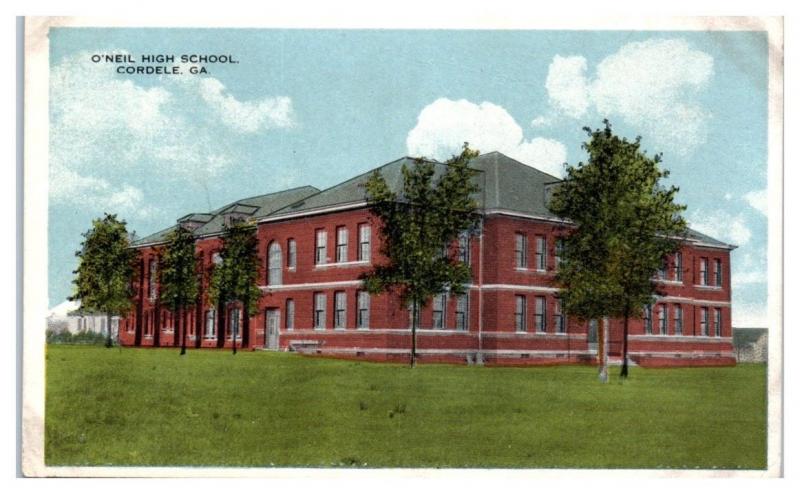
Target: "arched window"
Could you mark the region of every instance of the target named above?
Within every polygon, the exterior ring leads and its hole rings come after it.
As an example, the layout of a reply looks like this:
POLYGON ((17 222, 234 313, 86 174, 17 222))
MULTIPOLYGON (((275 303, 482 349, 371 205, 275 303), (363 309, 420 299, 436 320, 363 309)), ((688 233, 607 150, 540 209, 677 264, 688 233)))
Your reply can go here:
POLYGON ((282 284, 282 255, 281 248, 278 242, 272 242, 269 247, 268 252, 268 285, 278 285, 282 284))

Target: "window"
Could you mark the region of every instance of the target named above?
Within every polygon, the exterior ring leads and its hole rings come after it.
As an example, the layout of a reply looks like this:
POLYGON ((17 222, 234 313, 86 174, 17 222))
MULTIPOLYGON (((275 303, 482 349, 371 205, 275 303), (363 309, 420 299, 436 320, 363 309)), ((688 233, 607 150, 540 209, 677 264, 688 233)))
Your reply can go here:
POLYGON ((282 255, 281 248, 278 242, 274 241, 270 244, 268 251, 268 285, 282 285, 282 255))
POLYGON ((557 238, 555 241, 555 263, 557 267, 560 267, 564 251, 564 238, 557 238))
POLYGON ((420 326, 420 309, 418 305, 416 309, 416 314, 414 311, 415 309, 413 303, 410 302, 408 306, 409 316, 409 326, 414 325, 414 327, 419 328, 420 326))
POLYGON ((715 284, 717 287, 721 287, 723 282, 722 263, 720 259, 716 259, 714 264, 715 278, 715 284))
POLYGON ((458 242, 458 260, 465 264, 469 264, 469 244, 470 246, 469 236, 466 232, 459 235, 458 242))
POLYGON ((675 255, 674 260, 675 264, 674 269, 675 269, 674 276, 675 281, 683 281, 683 270, 682 253, 678 251, 675 255))
POLYGON ((545 237, 541 236, 536 236, 536 269, 540 271, 546 271, 546 241, 545 237))
POLYGON ((241 312, 239 308, 232 308, 229 312, 229 339, 235 338, 237 339, 241 339, 240 322, 241 312))
POLYGON ((662 261, 657 273, 657 278, 663 280, 667 278, 667 270, 668 268, 666 259, 662 259, 662 261))
POLYGON ((433 297, 432 321, 432 325, 433 329, 444 329, 445 325, 445 315, 446 299, 446 295, 442 293, 437 295, 433 297))
POLYGON ((336 232, 336 262, 347 262, 348 231, 346 227, 337 227, 336 232))
POLYGON ((537 296, 535 300, 534 328, 536 332, 546 332, 546 312, 545 297, 537 296))
POLYGON ((675 305, 674 310, 674 317, 673 321, 674 325, 674 335, 683 335, 683 310, 681 305, 675 305))
POLYGON ((291 269, 296 268, 297 254, 297 250, 296 241, 293 239, 289 239, 287 243, 287 267, 291 269))
POLYGON ((705 307, 701 308, 700 330, 702 336, 708 336, 708 309, 705 307))
POLYGON ((151 300, 155 299, 157 295, 157 260, 154 258, 152 258, 149 263, 148 293, 151 300))
POLYGON ((652 305, 646 305, 644 308, 644 326, 645 334, 651 335, 653 331, 652 316, 652 305))
POLYGON ((722 310, 719 308, 715 308, 714 311, 715 315, 714 326, 714 337, 721 337, 722 315, 722 310))
POLYGON ((467 330, 468 326, 468 321, 467 317, 468 311, 468 294, 458 295, 456 302, 456 310, 455 314, 456 320, 456 330, 467 330))
POLYGON ((555 304, 555 322, 556 332, 562 334, 566 332, 566 316, 563 314, 561 301, 558 299, 556 299, 555 304))
POLYGON ((358 261, 370 261, 371 243, 371 229, 370 225, 366 224, 359 224, 359 254, 358 261))
POLYGON ((518 232, 515 236, 515 264, 517 268, 527 268, 527 239, 525 235, 518 232))
POLYGON ((295 308, 295 304, 293 299, 286 299, 285 322, 285 326, 287 330, 293 330, 294 328, 295 308))
POLYGON ((701 258, 700 263, 700 284, 705 286, 708 285, 708 265, 707 267, 708 262, 706 258, 701 258))
POLYGON ((326 315, 326 298, 325 294, 317 291, 314 295, 314 310, 313 317, 314 329, 324 329, 325 325, 326 315))
POLYGON ((334 328, 339 329, 344 329, 346 325, 346 293, 342 291, 334 292, 334 328))
POLYGON ((519 332, 524 332, 527 330, 526 323, 526 296, 522 295, 515 295, 515 330, 519 332))
POLYGON ((316 237, 315 260, 315 264, 325 264, 327 261, 327 237, 325 229, 316 230, 316 237))
POLYGON ((659 305, 659 310, 658 314, 659 322, 659 332, 662 336, 667 334, 667 311, 665 305, 659 305))
POLYGON ((366 291, 357 291, 357 327, 360 329, 365 329, 369 328, 370 310, 370 294, 366 291))

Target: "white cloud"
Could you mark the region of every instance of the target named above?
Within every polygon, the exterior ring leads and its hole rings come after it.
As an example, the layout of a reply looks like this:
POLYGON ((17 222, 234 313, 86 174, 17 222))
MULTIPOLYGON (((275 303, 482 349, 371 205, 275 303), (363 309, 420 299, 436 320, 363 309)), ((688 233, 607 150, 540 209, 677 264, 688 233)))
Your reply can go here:
POLYGON ((565 115, 574 118, 583 118, 591 108, 602 117, 619 118, 640 131, 643 136, 651 138, 655 144, 672 149, 675 153, 686 154, 706 140, 708 112, 698 101, 697 95, 707 87, 713 75, 713 57, 693 48, 683 39, 654 39, 645 41, 628 43, 597 65, 594 77, 590 80, 586 74, 587 60, 579 56, 566 57, 556 56, 550 66, 546 83, 551 105, 565 115))
POLYGON ((747 193, 744 197, 748 204, 753 208, 761 212, 764 216, 768 216, 768 197, 766 188, 760 190, 752 191, 747 193))
POLYGON ((442 160, 447 159, 459 152, 464 142, 469 142, 470 146, 483 152, 498 151, 529 165, 557 176, 561 175, 562 169, 561 165, 566 161, 566 147, 558 141, 539 137, 525 141, 522 129, 511 115, 502 107, 489 102, 477 104, 463 99, 456 101, 441 97, 427 106, 420 112, 416 125, 407 135, 407 150, 410 155, 427 157, 442 160))
POLYGON ((287 97, 268 97, 254 102, 241 102, 225 91, 224 85, 215 78, 203 78, 199 85, 199 91, 202 98, 219 116, 224 124, 236 131, 244 133, 253 133, 263 129, 291 127, 294 123, 293 119, 292 100, 287 97))
POLYGON ((747 252, 740 254, 735 253, 735 260, 733 264, 734 270, 731 276, 732 285, 734 289, 742 288, 746 285, 757 284, 762 284, 767 282, 767 261, 763 250, 757 258, 751 253, 747 252))
POLYGON ((533 119, 530 124, 532 128, 545 127, 549 126, 552 122, 552 117, 547 116, 543 115, 539 115, 533 119))
POLYGON ((590 95, 586 77, 587 63, 586 59, 580 56, 564 57, 556 55, 549 67, 545 86, 548 92, 551 105, 572 118, 580 118, 586 113, 590 104, 590 95))
POLYGON ((115 187, 107 180, 91 176, 82 175, 59 165, 50 167, 50 199, 57 204, 68 204, 72 207, 88 210, 99 210, 118 213, 124 217, 147 218, 155 214, 156 209, 145 203, 143 191, 133 186, 124 184, 115 187))
POLYGON ((689 215, 688 220, 692 228, 711 237, 740 246, 747 244, 751 240, 752 233, 746 222, 745 218, 742 214, 734 215, 722 210, 707 212, 695 212, 689 215))
POLYGON ((222 172, 233 164, 239 152, 230 139, 235 135, 293 126, 292 99, 285 97, 268 97, 246 102, 235 99, 217 79, 191 75, 163 77, 145 85, 116 74, 111 66, 93 64, 87 51, 64 58, 52 67, 50 92, 51 110, 50 144, 51 200, 84 208, 129 211, 129 215, 143 217, 153 213, 153 208, 147 208, 143 190, 127 183, 125 178, 143 174, 154 175, 156 180, 206 180, 222 172))

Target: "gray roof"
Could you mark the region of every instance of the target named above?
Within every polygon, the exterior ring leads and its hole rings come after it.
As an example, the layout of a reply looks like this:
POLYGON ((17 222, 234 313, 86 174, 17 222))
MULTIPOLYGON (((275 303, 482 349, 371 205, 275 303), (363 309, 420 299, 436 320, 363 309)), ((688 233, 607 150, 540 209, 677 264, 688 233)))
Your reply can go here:
MULTIPOLYGON (((403 157, 366 172, 322 191, 309 186, 244 199, 230 203, 206 214, 210 219, 205 219, 205 224, 195 230, 197 236, 211 235, 223 231, 224 214, 237 213, 258 219, 303 213, 312 214, 316 211, 338 206, 356 205, 366 201, 366 191, 363 185, 374 171, 378 169, 393 192, 400 192, 403 184, 402 166, 412 167, 419 158, 403 157)), ((475 198, 482 209, 498 212, 509 212, 535 216, 556 221, 561 219, 546 208, 546 190, 550 185, 560 182, 559 178, 522 163, 498 152, 490 152, 470 160, 470 167, 481 172, 474 179, 479 182, 480 189, 475 198)), ((689 228, 688 237, 690 241, 723 248, 734 247, 689 228)), ((134 245, 159 243, 176 225, 136 241, 134 245)), ((435 165, 435 177, 441 175, 448 165, 437 161, 425 160, 435 165)), ((200 217, 200 214, 192 214, 181 219, 200 217)))
MULTIPOLYGON (((225 215, 233 213, 255 218, 266 216, 287 205, 319 192, 319 189, 312 186, 303 186, 287 190, 246 198, 227 204, 208 213, 195 213, 181 217, 179 221, 191 220, 205 223, 193 231, 196 236, 214 235, 223 231, 225 215)), ((167 234, 176 229, 178 225, 174 225, 133 242, 132 246, 137 246, 164 242, 167 234)))

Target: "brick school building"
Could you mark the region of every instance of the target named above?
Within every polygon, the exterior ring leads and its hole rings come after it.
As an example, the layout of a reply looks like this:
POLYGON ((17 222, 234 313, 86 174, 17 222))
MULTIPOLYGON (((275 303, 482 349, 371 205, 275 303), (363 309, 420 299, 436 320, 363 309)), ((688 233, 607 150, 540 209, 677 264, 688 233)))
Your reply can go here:
MULTIPOLYGON (((189 348, 225 348, 262 349, 384 361, 409 361, 411 342, 411 311, 392 293, 371 296, 362 288, 359 276, 380 260, 379 235, 369 217, 363 184, 372 170, 323 191, 307 186, 243 199, 209 212, 188 214, 178 219, 177 224, 133 243, 141 254, 132 312, 119 322, 120 343, 129 346, 180 346, 184 318, 189 348), (239 304, 210 306, 207 295, 210 271, 218 260, 224 224, 242 219, 256 221, 262 267, 259 276, 262 294, 257 314, 249 318, 239 304), (167 233, 181 224, 194 232, 202 277, 199 302, 180 319, 159 302, 158 257, 167 233)), ((570 226, 546 209, 548 188, 559 179, 494 151, 473 159, 469 165, 479 171, 481 227, 475 234, 461 237, 453 253, 472 266, 472 281, 465 295, 440 294, 418 313, 417 354, 420 362, 484 363, 488 365, 519 365, 596 362, 600 324, 607 324, 609 360, 620 360, 622 349, 622 320, 580 321, 561 312, 554 277, 559 260, 559 239, 570 226)), ((653 305, 645 308, 643 319, 631 321, 629 333, 629 357, 642 366, 734 365, 731 320, 730 253, 734 247, 690 229, 687 240, 656 275, 660 293, 653 305)), ((413 166, 414 159, 405 157, 379 167, 389 186, 402 187, 401 165, 413 166)))

